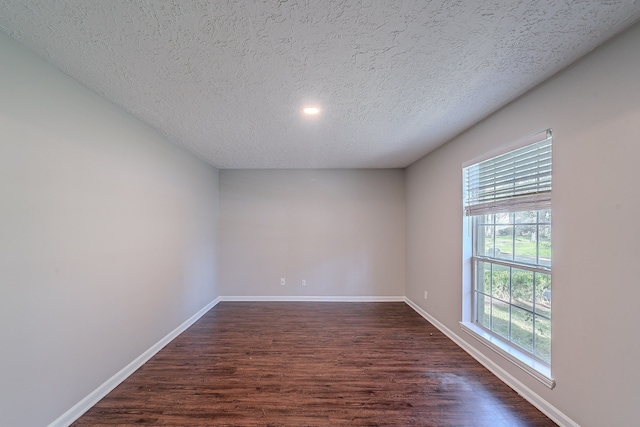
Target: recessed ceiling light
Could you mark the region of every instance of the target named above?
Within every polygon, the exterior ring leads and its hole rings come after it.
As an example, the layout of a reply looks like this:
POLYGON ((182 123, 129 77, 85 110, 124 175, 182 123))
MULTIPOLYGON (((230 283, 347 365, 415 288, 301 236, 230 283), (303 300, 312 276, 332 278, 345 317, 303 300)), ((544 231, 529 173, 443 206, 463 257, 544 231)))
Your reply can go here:
POLYGON ((305 115, 309 115, 311 116, 316 115, 320 113, 320 109, 317 107, 305 107, 304 109, 303 107, 303 112, 305 115))

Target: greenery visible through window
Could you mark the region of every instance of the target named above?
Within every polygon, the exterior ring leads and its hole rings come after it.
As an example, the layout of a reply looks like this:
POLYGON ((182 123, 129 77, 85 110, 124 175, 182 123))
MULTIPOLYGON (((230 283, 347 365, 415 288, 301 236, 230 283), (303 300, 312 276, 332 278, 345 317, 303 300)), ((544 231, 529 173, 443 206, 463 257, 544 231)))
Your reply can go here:
POLYGON ((475 322, 545 363, 550 364, 551 350, 551 277, 549 268, 551 264, 551 210, 513 212, 473 216, 474 228, 475 322))
MULTIPOLYGON (((521 140, 515 148, 463 167, 464 191, 465 228, 470 228, 465 245, 470 256, 465 284, 464 302, 463 325, 472 333, 509 358, 513 358, 550 380, 551 361, 552 237, 551 233, 552 147, 551 129, 521 140)), ((553 383, 542 380, 552 388, 553 383)))

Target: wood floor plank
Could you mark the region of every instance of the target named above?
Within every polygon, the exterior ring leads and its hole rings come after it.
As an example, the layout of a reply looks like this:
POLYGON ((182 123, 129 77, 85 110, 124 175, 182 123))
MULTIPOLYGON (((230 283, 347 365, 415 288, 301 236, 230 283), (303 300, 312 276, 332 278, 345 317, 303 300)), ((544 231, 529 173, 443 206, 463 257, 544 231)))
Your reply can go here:
POLYGON ((553 422, 508 387, 404 303, 221 302, 75 422, 74 426, 118 425, 199 426, 358 426, 366 425, 411 426, 556 426, 553 422))

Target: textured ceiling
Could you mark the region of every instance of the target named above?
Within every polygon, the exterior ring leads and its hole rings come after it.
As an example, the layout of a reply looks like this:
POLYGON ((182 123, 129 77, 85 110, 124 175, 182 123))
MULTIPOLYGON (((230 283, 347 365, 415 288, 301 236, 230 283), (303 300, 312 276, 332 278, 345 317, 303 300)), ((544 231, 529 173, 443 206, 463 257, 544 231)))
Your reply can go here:
POLYGON ((189 149, 218 168, 349 168, 406 166, 585 54, 640 18, 640 5, 636 1, 504 0, 480 1, 458 0, 199 1, 121 0, 0 0, 0 29, 88 87, 164 133, 171 140, 189 149), (319 104, 324 112, 316 119, 303 118, 299 111, 308 103, 319 104))

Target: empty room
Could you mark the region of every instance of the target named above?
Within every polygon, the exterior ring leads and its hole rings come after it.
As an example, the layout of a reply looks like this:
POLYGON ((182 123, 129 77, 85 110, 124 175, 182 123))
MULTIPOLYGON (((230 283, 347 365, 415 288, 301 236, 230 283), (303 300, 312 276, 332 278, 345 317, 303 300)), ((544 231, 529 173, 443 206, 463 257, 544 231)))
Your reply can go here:
POLYGON ((640 230, 630 222, 640 210, 637 173, 640 156, 640 5, 636 0, 534 1, 260 1, 0 0, 0 425, 13 427, 118 425, 247 426, 417 425, 422 426, 637 426, 640 338, 634 325, 640 282, 634 266, 640 258, 640 230))

